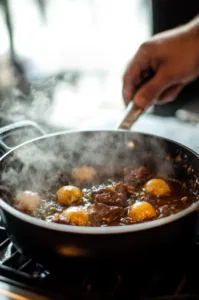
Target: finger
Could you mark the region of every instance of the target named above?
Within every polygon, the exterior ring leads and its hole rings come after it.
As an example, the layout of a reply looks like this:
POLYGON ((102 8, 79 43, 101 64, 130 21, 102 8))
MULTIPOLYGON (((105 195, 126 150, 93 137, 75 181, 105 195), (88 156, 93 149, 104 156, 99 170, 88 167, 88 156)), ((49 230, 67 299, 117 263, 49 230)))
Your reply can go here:
POLYGON ((123 98, 125 102, 126 105, 131 101, 132 97, 135 92, 137 86, 140 82, 140 74, 141 70, 140 69, 139 64, 135 65, 134 62, 127 68, 127 70, 124 75, 123 80, 123 91, 122 89, 123 98))
POLYGON ((158 70, 160 71, 151 79, 142 86, 140 88, 135 95, 133 100, 135 104, 141 108, 145 108, 152 104, 156 99, 157 101, 159 97, 172 83, 172 82, 166 75, 162 70, 158 70))
POLYGON ((162 104, 174 101, 180 93, 184 87, 184 85, 182 84, 178 84, 173 86, 172 86, 167 89, 160 95, 158 101, 157 99, 157 104, 162 104))
POLYGON ((134 57, 130 62, 124 74, 123 79, 123 88, 122 92, 125 103, 128 104, 136 91, 137 87, 141 84, 142 80, 148 76, 147 74, 150 73, 151 67, 149 58, 146 53, 141 49, 142 50, 138 50, 138 51, 134 57))

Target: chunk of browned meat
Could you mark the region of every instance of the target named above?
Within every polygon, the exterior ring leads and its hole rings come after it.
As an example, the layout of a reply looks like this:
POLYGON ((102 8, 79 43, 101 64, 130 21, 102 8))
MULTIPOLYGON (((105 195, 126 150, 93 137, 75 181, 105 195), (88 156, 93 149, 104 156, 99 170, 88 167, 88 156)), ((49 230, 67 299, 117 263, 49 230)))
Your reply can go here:
POLYGON ((121 193, 119 193, 110 188, 103 188, 97 191, 93 192, 92 193, 91 195, 93 202, 97 203, 101 203, 109 205, 124 206, 125 206, 125 203, 126 199, 127 199, 125 194, 121 193))
POLYGON ((113 206, 109 206, 105 204, 101 203, 94 203, 90 208, 90 217, 92 224, 96 226, 105 223, 103 224, 108 224, 116 220, 118 220, 125 215, 125 210, 121 207, 113 206))
POLYGON ((114 205, 124 207, 126 203, 126 201, 129 197, 134 191, 134 188, 125 184, 119 183, 109 187, 100 189, 91 193, 91 197, 94 203, 103 203, 107 205, 114 205))
POLYGON ((148 169, 145 167, 143 166, 135 168, 129 167, 124 168, 124 182, 131 185, 136 186, 140 184, 142 184, 149 180, 152 176, 148 169))
POLYGON ((136 189, 132 186, 126 184, 120 183, 113 185, 113 187, 112 187, 114 191, 118 192, 116 193, 122 193, 127 199, 129 196, 129 195, 133 194, 135 190, 136 189))

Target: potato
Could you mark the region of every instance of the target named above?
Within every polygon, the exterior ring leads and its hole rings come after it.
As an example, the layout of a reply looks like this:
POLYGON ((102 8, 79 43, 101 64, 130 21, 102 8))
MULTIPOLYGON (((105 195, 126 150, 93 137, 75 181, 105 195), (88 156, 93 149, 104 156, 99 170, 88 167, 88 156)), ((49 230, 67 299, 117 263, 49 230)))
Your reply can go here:
POLYGON ((80 207, 74 206, 76 207, 70 207, 66 209, 61 213, 59 218, 64 219, 66 219, 69 223, 80 226, 84 226, 88 225, 89 219, 88 211, 87 210, 80 207))
POLYGON ((59 204, 64 205, 70 205, 79 200, 80 200, 83 195, 82 191, 78 188, 74 186, 68 185, 66 186, 62 186, 56 193, 57 200, 59 204))
POLYGON ((23 210, 33 211, 34 210, 40 207, 41 201, 41 200, 40 196, 36 193, 29 191, 22 191, 17 194, 15 201, 15 206, 20 209, 23 210))
POLYGON ((142 202, 137 202, 132 205, 129 207, 128 216, 134 221, 142 221, 146 219, 150 219, 153 218, 157 216, 156 210, 154 208, 150 203, 144 201, 142 202))
POLYGON ((169 186, 166 182, 161 179, 151 179, 146 183, 144 187, 146 192, 153 195, 158 196, 156 197, 169 196, 171 194, 171 190, 169 186))
POLYGON ((78 168, 73 169, 72 174, 73 177, 77 180, 82 181, 86 181, 93 180, 96 176, 96 170, 92 167, 84 165, 85 166, 82 166, 78 168))

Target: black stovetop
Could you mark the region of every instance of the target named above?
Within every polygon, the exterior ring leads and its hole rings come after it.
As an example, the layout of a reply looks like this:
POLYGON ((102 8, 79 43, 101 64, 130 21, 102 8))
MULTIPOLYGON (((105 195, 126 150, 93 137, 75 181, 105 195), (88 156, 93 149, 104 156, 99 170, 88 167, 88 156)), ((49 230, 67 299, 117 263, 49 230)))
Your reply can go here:
POLYGON ((64 299, 68 300, 75 299, 91 299, 95 300, 102 299, 130 299, 153 300, 180 300, 199 299, 199 248, 196 243, 193 248, 179 254, 179 260, 168 258, 165 254, 158 257, 157 261, 151 259, 150 263, 140 261, 135 268, 133 262, 137 259, 134 257, 129 257, 127 261, 122 263, 118 261, 111 262, 107 261, 99 265, 96 263, 80 263, 77 261, 69 261, 64 267, 56 266, 54 271, 50 271, 32 259, 27 258, 18 252, 7 236, 5 229, 1 225, 0 230, 0 296, 2 300, 7 299, 36 299, 40 300, 49 299, 64 299), (24 296, 24 298, 15 298, 16 294, 24 296), (3 297, 3 295, 11 296, 9 298, 3 297))

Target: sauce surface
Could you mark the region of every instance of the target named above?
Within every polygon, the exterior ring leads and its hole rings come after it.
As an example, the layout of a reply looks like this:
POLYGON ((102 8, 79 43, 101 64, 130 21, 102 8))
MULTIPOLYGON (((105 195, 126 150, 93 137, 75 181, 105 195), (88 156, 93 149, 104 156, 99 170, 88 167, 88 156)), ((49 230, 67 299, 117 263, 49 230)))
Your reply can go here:
POLYGON ((128 167, 121 170, 114 176, 114 180, 102 176, 98 176, 98 170, 92 167, 84 166, 73 170, 70 174, 64 173, 60 174, 57 180, 56 188, 52 187, 48 191, 44 191, 39 195, 36 193, 25 191, 20 192, 13 201, 13 206, 17 209, 33 217, 51 222, 76 226, 121 226, 144 222, 165 217, 185 209, 197 200, 193 192, 190 191, 185 184, 174 179, 164 178, 150 173, 149 170, 142 166, 135 168, 128 167))

